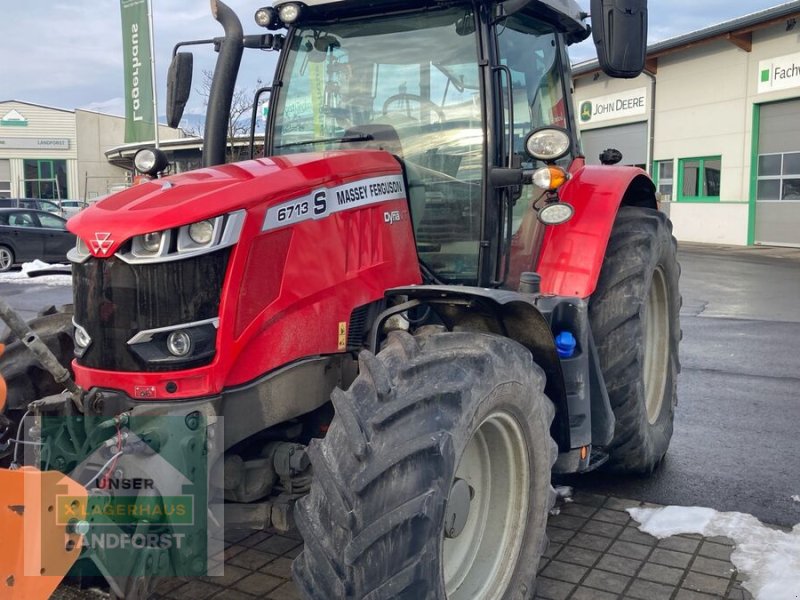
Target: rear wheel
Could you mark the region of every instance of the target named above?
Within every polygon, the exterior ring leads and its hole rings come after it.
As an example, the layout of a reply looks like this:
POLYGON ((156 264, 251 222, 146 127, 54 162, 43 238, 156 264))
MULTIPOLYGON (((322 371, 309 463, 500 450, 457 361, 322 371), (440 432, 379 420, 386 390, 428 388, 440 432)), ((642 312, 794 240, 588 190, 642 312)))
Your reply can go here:
POLYGON ((671 234, 671 224, 663 213, 643 207, 621 207, 614 225, 596 291, 591 297, 589 310, 591 325, 616 423, 607 467, 620 472, 646 474, 653 471, 666 453, 673 431, 674 408, 677 402, 676 385, 679 368, 678 347, 680 336, 679 313, 681 301, 678 286, 680 269, 677 261, 675 240, 671 234))
POLYGON ((14 262, 14 256, 13 252, 9 247, 5 246, 0 246, 0 272, 7 272, 13 266, 14 262))
POLYGON ((539 559, 546 546, 545 525, 554 498, 549 473, 557 451, 548 431, 555 409, 543 393, 544 377, 525 349, 509 339, 467 332, 433 334, 420 339, 395 331, 377 357, 365 352, 360 357, 360 374, 348 392, 334 391, 335 417, 325 439, 313 442, 309 449, 315 474, 309 495, 297 504, 295 518, 306 545, 294 564, 294 575, 304 597, 318 599, 343 598, 399 599, 438 598, 479 600, 531 598, 539 559))

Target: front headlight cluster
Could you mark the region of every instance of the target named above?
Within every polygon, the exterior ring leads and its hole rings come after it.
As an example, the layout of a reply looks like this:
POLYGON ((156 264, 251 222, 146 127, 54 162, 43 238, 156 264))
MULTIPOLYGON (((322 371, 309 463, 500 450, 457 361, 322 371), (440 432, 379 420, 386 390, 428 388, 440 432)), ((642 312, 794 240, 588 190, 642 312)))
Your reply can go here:
MULTIPOLYGON (((182 259, 234 245, 239 240, 246 213, 243 209, 224 215, 195 222, 181 227, 151 232, 135 236, 122 246, 116 254, 122 260, 130 264, 153 262, 163 262, 182 259)), ((75 248, 68 253, 68 258, 74 262, 82 262, 89 258, 90 254, 86 244, 79 237, 75 248)))
POLYGON ((130 263, 152 260, 173 260, 206 252, 231 245, 237 241, 243 224, 245 211, 238 211, 233 213, 192 223, 178 228, 148 233, 132 238, 129 252, 120 252, 120 258, 130 263))

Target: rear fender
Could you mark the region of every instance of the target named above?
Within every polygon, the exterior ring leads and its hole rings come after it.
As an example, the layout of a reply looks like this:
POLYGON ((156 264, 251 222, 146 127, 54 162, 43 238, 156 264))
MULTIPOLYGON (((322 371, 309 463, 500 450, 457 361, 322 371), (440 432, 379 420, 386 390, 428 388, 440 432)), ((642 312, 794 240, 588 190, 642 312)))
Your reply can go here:
POLYGON ((3 542, 3 550, 0 554, 0 597, 6 600, 47 600, 81 554, 82 537, 69 531, 70 512, 76 515, 85 514, 87 492, 84 487, 60 472, 52 471, 43 472, 31 467, 24 467, 17 470, 0 469, 0 538, 3 542))
MULTIPOLYGON (((550 430, 561 451, 569 450, 570 434, 568 418, 560 418, 569 414, 561 362, 557 354, 549 324, 545 318, 529 299, 530 297, 512 291, 461 286, 421 285, 412 287, 392 288, 385 293, 390 297, 404 296, 411 300, 418 300, 430 306, 448 329, 460 328, 500 335, 514 340, 529 349, 534 360, 546 375, 545 395, 556 405, 556 417, 550 430)), ((391 309, 378 318, 373 326, 380 329, 391 309)))
POLYGON ((541 293, 562 296, 588 297, 595 291, 609 238, 619 207, 625 205, 657 208, 654 184, 644 170, 633 167, 599 166, 582 166, 573 171, 571 179, 559 190, 559 198, 575 207, 575 213, 571 220, 561 225, 547 227, 537 268, 541 278, 541 293))

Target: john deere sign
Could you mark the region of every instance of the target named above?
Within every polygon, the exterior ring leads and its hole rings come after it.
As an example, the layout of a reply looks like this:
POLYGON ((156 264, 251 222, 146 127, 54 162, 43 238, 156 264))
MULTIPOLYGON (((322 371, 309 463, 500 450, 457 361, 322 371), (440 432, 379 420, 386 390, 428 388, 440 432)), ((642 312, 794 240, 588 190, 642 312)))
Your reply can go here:
POLYGON ((759 61, 759 75, 757 93, 763 93, 788 89, 796 87, 800 87, 800 53, 792 54, 765 60, 759 61))
POLYGON ((580 124, 590 124, 646 114, 646 106, 647 88, 643 87, 619 93, 591 98, 580 103, 578 112, 580 124))

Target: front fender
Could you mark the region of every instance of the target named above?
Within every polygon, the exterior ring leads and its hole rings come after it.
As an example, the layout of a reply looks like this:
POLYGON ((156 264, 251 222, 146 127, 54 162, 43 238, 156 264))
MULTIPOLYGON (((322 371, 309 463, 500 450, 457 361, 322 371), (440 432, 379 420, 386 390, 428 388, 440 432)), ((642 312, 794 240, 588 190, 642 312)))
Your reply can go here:
POLYGON ((541 278, 541 291, 546 294, 587 298, 594 292, 603 262, 608 241, 618 209, 622 205, 647 206, 656 209, 655 186, 645 171, 635 167, 599 166, 579 166, 559 191, 559 198, 575 207, 575 213, 571 220, 563 224, 546 228, 537 268, 541 278))
MULTIPOLYGON (((531 353, 535 363, 545 372, 545 393, 556 407, 557 415, 550 432, 562 451, 570 450, 569 408, 561 363, 557 353, 550 327, 547 320, 533 302, 531 296, 508 290, 479 288, 467 286, 418 285, 388 289, 385 294, 390 297, 403 296, 411 300, 419 300, 431 307, 449 330, 459 327, 470 330, 491 333, 512 339, 527 348, 531 353)), ((381 317, 372 327, 383 327, 381 317)))

